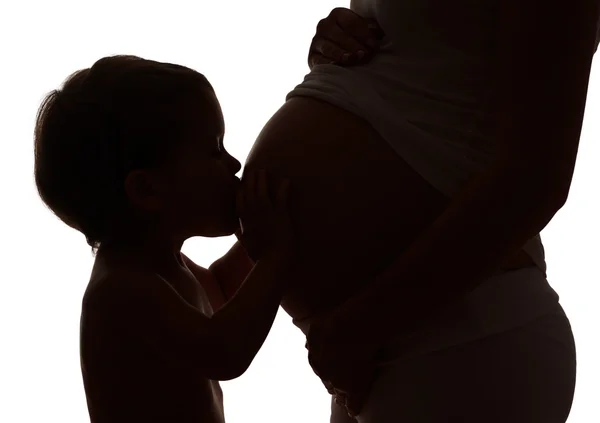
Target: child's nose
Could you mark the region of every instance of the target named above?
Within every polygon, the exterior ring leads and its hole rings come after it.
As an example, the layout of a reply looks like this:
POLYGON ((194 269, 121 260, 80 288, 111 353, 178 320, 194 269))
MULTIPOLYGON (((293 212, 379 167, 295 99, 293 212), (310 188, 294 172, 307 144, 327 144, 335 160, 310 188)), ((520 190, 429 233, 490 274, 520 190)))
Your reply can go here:
POLYGON ((231 157, 232 169, 233 169, 235 174, 236 174, 241 170, 242 166, 240 162, 232 156, 229 157, 231 157))

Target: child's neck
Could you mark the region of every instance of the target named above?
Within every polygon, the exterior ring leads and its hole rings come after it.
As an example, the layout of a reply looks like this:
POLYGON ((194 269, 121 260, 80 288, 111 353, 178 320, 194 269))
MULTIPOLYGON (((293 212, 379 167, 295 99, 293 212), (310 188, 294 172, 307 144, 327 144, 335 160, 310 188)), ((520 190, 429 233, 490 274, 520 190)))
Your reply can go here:
POLYGON ((147 267, 155 267, 165 269, 175 269, 184 266, 183 260, 181 256, 181 248, 184 242, 160 236, 146 234, 145 236, 139 237, 122 237, 118 239, 113 239, 108 245, 103 248, 101 247, 99 253, 103 250, 107 254, 124 258, 140 264, 147 267))

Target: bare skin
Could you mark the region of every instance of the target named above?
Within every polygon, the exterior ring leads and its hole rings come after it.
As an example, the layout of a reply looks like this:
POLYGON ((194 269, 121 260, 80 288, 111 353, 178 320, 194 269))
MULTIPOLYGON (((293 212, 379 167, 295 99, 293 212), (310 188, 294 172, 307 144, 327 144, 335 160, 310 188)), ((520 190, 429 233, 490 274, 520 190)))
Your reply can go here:
MULTIPOLYGON (((367 284, 411 243, 443 210, 448 200, 432 187, 401 159, 367 122, 346 111, 315 99, 296 97, 286 102, 268 122, 256 141, 246 161, 246 169, 264 168, 273 174, 290 179, 294 185, 294 197, 289 207, 298 237, 301 259, 304 263, 291 277, 290 287, 281 305, 295 319, 312 318, 335 307, 367 284)), ((509 269, 532 266, 531 258, 520 251, 502 267, 509 269)))
POLYGON ((175 157, 159 169, 139 169, 130 171, 125 181, 125 190, 137 219, 131 219, 133 227, 114 235, 110 242, 100 247, 82 305, 81 328, 81 369, 92 423, 121 422, 224 423, 223 398, 218 381, 234 379, 244 373, 261 347, 274 321, 287 281, 286 275, 295 263, 295 242, 287 209, 287 185, 283 182, 272 196, 267 189, 267 175, 263 172, 249 175, 241 185, 235 174, 240 170, 241 164, 226 152, 223 145, 223 117, 214 92, 207 87, 206 96, 197 111, 202 125, 190 129, 190 138, 180 146, 175 157), (240 243, 236 243, 227 254, 204 270, 180 252, 184 240, 194 236, 215 237, 239 233, 240 221, 246 229, 241 235, 260 233, 260 242, 253 245, 254 262, 240 243), (235 295, 225 298, 231 287, 237 287, 235 295))
MULTIPOLYGON (((293 241, 285 211, 277 217, 263 208, 255 208, 256 215, 266 216, 259 221, 243 220, 264 234, 277 234, 270 241, 262 242, 264 248, 256 265, 237 242, 227 254, 206 269, 196 264, 182 253, 161 248, 157 237, 142 245, 112 245, 99 250, 83 301, 81 323, 81 365, 91 419, 93 423, 142 421, 147 422, 197 422, 224 423, 223 396, 218 381, 236 378, 244 372, 264 342, 277 312, 286 281, 285 275, 294 261, 293 241), (226 302, 225 295, 229 286, 239 287, 235 296, 226 302)), ((247 211, 255 206, 244 206, 247 211)))
MULTIPOLYGON (((85 362, 84 379, 90 414, 97 421, 104 421, 114 411, 125 420, 134 418, 140 421, 166 421, 167 416, 174 420, 173 409, 177 411, 179 421, 202 421, 218 423, 224 422, 222 391, 218 382, 204 378, 196 377, 184 367, 177 366, 175 362, 168 363, 158 354, 148 349, 146 345, 132 338, 130 333, 120 330, 122 323, 110 312, 102 314, 101 319, 97 313, 88 313, 90 297, 99 289, 109 296, 117 296, 121 294, 116 284, 107 283, 107 275, 125 267, 147 269, 142 263, 131 259, 125 260, 109 253, 98 253, 84 302, 81 323, 81 342, 82 356, 85 362), (115 405, 118 410, 108 410, 94 400, 108 395, 113 399, 107 401, 115 405), (121 368, 126 368, 128 372, 122 372, 121 368), (134 394, 143 393, 143 397, 134 394)), ((184 264, 178 268, 174 266, 165 277, 181 297, 189 304, 204 312, 208 316, 212 316, 214 310, 218 310, 225 301, 214 278, 198 269, 194 272, 184 264)), ((136 308, 135 303, 130 306, 136 308)))

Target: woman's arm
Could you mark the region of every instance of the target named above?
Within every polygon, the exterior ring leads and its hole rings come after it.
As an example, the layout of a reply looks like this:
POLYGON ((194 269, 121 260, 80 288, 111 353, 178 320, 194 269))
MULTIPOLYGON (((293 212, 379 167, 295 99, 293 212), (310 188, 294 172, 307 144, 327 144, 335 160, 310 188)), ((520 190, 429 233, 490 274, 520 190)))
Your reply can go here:
POLYGON ((426 232, 361 294, 341 307, 339 316, 376 342, 409 327, 444 303, 454 300, 475 288, 498 267, 507 256, 523 246, 526 241, 540 232, 566 201, 573 173, 584 112, 593 53, 595 49, 596 25, 600 13, 598 0, 589 0, 548 2, 540 0, 506 0, 500 3, 497 52, 497 88, 498 143, 506 147, 501 160, 491 169, 472 183, 453 199, 448 208, 426 232))

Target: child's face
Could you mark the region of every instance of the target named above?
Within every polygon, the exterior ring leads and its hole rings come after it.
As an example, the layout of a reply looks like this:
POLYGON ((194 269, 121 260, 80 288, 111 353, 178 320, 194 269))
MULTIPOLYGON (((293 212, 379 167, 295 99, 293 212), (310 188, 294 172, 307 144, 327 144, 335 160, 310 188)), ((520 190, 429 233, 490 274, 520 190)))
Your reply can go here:
MULTIPOLYGON (((191 131, 189 139, 181 147, 174 157, 173 161, 157 174, 149 178, 152 194, 146 196, 136 203, 143 209, 159 213, 165 230, 178 238, 185 239, 195 236, 215 237, 233 234, 239 227, 235 204, 239 180, 235 175, 241 168, 240 162, 227 153, 223 146, 224 124, 220 104, 211 89, 206 95, 205 105, 198 113, 198 119, 193 119, 195 128, 191 131)), ((141 188, 131 190, 137 192, 138 198, 142 198, 141 188)))
POLYGON ((223 143, 224 133, 224 124, 222 112, 215 94, 211 90, 207 95, 208 99, 207 104, 198 118, 199 126, 197 131, 193 131, 192 139, 181 148, 171 173, 171 200, 166 204, 165 210, 176 223, 183 225, 182 230, 191 236, 202 236, 213 237, 233 234, 239 226, 236 210, 236 195, 240 181, 236 174, 241 170, 241 164, 225 150, 223 143))

